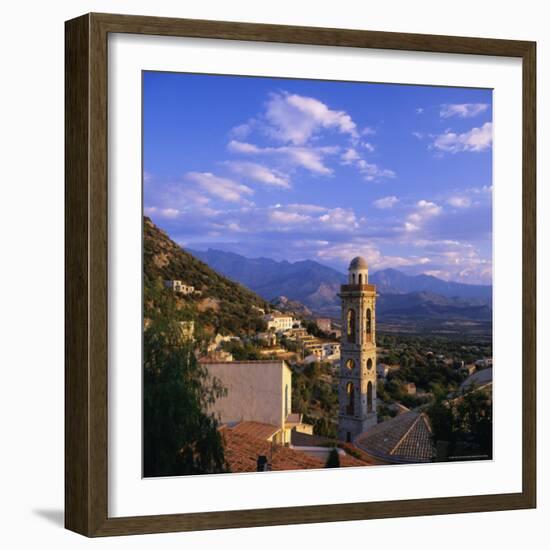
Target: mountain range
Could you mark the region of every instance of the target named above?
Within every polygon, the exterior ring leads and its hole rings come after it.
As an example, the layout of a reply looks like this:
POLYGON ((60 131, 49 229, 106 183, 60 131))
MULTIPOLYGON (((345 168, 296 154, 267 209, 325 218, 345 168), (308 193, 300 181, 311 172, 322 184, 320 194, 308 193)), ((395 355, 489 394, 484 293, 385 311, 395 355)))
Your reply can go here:
MULTIPOLYGON (((316 314, 340 317, 340 303, 337 295, 341 284, 347 281, 346 275, 332 268, 311 260, 292 262, 261 258, 250 259, 231 252, 209 249, 205 251, 188 250, 194 255, 217 271, 249 288, 267 300, 277 299, 282 296, 300 302, 316 314)), ((394 319, 400 316, 410 318, 490 320, 492 315, 492 285, 474 285, 446 281, 430 275, 409 275, 394 269, 384 269, 369 275, 369 282, 376 284, 379 295, 378 304, 379 321, 383 321, 385 317, 394 319)))

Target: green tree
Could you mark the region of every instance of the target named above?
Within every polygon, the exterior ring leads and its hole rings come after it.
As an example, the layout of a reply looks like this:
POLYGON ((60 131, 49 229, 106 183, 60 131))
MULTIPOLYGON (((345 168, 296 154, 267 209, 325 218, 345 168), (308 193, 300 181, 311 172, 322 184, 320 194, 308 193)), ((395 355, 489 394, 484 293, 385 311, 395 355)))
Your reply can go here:
POLYGON ((148 477, 227 472, 222 438, 219 432, 217 418, 207 410, 225 391, 218 379, 210 379, 206 370, 196 359, 191 345, 181 343, 181 332, 170 314, 173 307, 170 296, 157 302, 148 312, 151 316, 144 334, 144 369, 143 384, 144 406, 143 417, 144 475, 148 477))
POLYGON ((338 452, 336 448, 332 448, 327 459, 325 466, 325 468, 339 468, 340 466, 340 461, 338 452))

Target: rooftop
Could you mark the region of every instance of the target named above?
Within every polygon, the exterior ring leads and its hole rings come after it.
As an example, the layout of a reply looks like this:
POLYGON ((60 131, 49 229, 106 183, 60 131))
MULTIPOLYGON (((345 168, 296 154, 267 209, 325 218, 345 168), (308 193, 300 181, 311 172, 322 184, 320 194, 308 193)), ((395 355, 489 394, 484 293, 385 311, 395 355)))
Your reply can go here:
POLYGON ((257 472, 257 460, 260 455, 266 456, 271 462, 273 471, 306 469, 318 469, 324 467, 324 463, 320 460, 293 449, 272 443, 247 434, 241 433, 233 428, 223 427, 221 431, 225 444, 225 457, 231 472, 257 472))
POLYGON ((461 384, 460 389, 465 390, 470 389, 473 385, 481 387, 491 384, 493 379, 493 371, 492 367, 490 367, 476 372, 470 376, 461 384))
POLYGON ((257 438, 263 440, 267 440, 274 435, 281 429, 274 425, 253 421, 242 421, 232 428, 233 433, 257 438))
POLYGON ((409 411, 401 414, 387 421, 378 424, 362 434, 355 440, 355 445, 369 454, 394 463, 407 463, 430 462, 434 455, 434 449, 431 437, 432 432, 428 417, 423 413, 416 411, 409 411))

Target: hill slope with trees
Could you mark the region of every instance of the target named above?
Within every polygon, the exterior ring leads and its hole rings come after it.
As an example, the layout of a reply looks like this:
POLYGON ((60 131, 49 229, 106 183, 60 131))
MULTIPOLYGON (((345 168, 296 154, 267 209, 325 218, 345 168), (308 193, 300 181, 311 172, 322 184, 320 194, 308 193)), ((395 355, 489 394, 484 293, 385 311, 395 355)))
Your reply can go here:
POLYGON ((241 285, 219 274, 207 265, 184 250, 148 218, 144 217, 143 265, 144 307, 146 317, 148 307, 152 307, 158 299, 159 294, 171 293, 176 301, 179 320, 193 320, 210 333, 229 334, 247 334, 262 329, 264 325, 261 309, 268 309, 269 305, 255 293, 241 285), (164 280, 181 280, 184 284, 193 286, 198 292, 188 296, 182 296, 164 288, 164 280))

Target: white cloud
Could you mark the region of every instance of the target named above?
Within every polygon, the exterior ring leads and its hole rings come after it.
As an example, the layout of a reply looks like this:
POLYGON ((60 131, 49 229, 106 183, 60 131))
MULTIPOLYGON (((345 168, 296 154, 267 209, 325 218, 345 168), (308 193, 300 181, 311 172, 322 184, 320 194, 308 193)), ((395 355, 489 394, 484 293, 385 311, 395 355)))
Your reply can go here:
POLYGON ((291 230, 295 231, 299 230, 303 233, 334 232, 348 232, 356 230, 359 225, 355 215, 352 209, 342 208, 338 207, 334 208, 329 208, 308 204, 295 204, 280 205, 267 209, 267 216, 263 216, 262 209, 258 209, 256 214, 262 217, 263 221, 268 223, 264 228, 273 231, 286 231, 291 230))
POLYGON ((427 220, 441 214, 442 208, 434 202, 423 200, 419 200, 415 205, 414 209, 407 217, 405 221, 404 228, 406 232, 413 232, 418 231, 427 220))
POLYGON ((372 135, 376 134, 376 130, 371 127, 365 126, 361 131, 361 135, 372 135))
POLYGON ((452 206, 456 208, 468 208, 472 205, 472 201, 468 196, 460 195, 454 195, 447 199, 447 203, 452 206))
POLYGON ((190 172, 185 175, 186 179, 195 183, 203 190, 212 196, 231 202, 239 202, 243 201, 243 195, 251 195, 255 192, 251 188, 227 178, 220 177, 208 172, 190 172))
POLYGON ((320 247, 317 252, 317 258, 328 262, 336 260, 348 263, 351 258, 359 255, 364 257, 372 270, 377 270, 391 267, 396 268, 430 264, 430 258, 422 256, 413 256, 405 257, 389 255, 384 255, 376 245, 374 245, 370 239, 356 239, 353 241, 320 247))
POLYGON ((281 172, 260 164, 249 162, 235 162, 229 161, 225 163, 234 173, 247 179, 261 183, 267 186, 289 189, 290 185, 289 177, 281 172))
POLYGON ((415 137, 420 140, 424 138, 424 134, 420 132, 414 131, 413 130, 412 135, 415 137))
POLYGON ((471 118, 487 110, 489 106, 488 104, 478 103, 466 103, 464 104, 443 104, 440 108, 440 116, 443 118, 447 118, 455 116, 462 118, 471 118))
POLYGON ((332 110, 325 104, 315 98, 286 93, 273 94, 267 103, 265 116, 271 126, 267 129, 271 136, 284 142, 299 146, 304 145, 316 134, 322 129, 334 129, 340 132, 356 138, 358 137, 357 128, 351 117, 344 111, 332 110))
POLYGON ((419 107, 415 109, 416 114, 422 114, 424 112, 424 108, 420 107, 419 107))
POLYGON ((352 210, 338 207, 329 210, 318 218, 323 225, 329 227, 333 230, 349 231, 351 229, 356 229, 359 225, 356 220, 356 216, 352 210))
POLYGON ((351 164, 355 161, 359 159, 360 157, 356 149, 352 148, 348 148, 341 156, 342 164, 347 165, 351 164))
MULTIPOLYGON (((284 206, 288 211, 292 211, 310 214, 325 213, 327 212, 327 208, 322 206, 315 205, 304 203, 292 203, 284 206)), ((283 206, 279 204, 275 206, 280 209, 283 206)))
POLYGON ((399 202, 399 199, 395 196, 388 196, 375 200, 373 203, 376 208, 381 209, 387 209, 392 208, 395 204, 399 202))
POLYGON ((310 216, 305 215, 295 212, 291 212, 281 209, 277 209, 270 212, 270 220, 276 223, 279 223, 285 225, 290 225, 300 224, 308 221, 311 219, 310 216))
POLYGON ((365 149, 369 152, 374 152, 375 148, 370 142, 363 142, 362 144, 365 149))
POLYGON ((462 152, 479 152, 484 151, 490 148, 492 144, 492 123, 488 122, 479 127, 476 127, 465 133, 459 134, 449 131, 436 137, 433 146, 437 149, 441 151, 453 153, 462 152))
POLYGON ((245 139, 253 130, 257 123, 256 119, 249 119, 247 122, 236 126, 232 128, 230 132, 230 136, 236 139, 241 140, 245 139))
POLYGON ((267 155, 278 156, 289 163, 293 166, 298 166, 320 175, 328 175, 332 174, 332 170, 325 165, 323 161, 325 156, 334 154, 339 151, 339 147, 302 147, 292 146, 270 147, 259 147, 253 144, 233 140, 228 143, 228 148, 231 152, 254 155, 267 155))
POLYGON ((279 152, 287 155, 292 162, 297 165, 307 169, 312 172, 323 175, 329 175, 333 173, 333 170, 325 166, 323 159, 325 155, 336 153, 339 148, 331 147, 314 148, 296 147, 285 147, 279 148, 279 152))
POLYGON ((228 144, 228 150, 232 152, 239 153, 250 154, 261 153, 262 151, 260 148, 253 144, 248 143, 235 140, 231 140, 228 144))
POLYGON ((370 163, 361 158, 357 163, 360 173, 364 176, 367 181, 372 181, 384 178, 393 178, 396 176, 395 172, 389 169, 384 169, 373 163, 370 163))
POLYGON ((161 208, 154 206, 144 208, 144 213, 149 216, 154 216, 157 218, 170 219, 174 219, 178 217, 180 213, 179 210, 172 208, 161 208))

